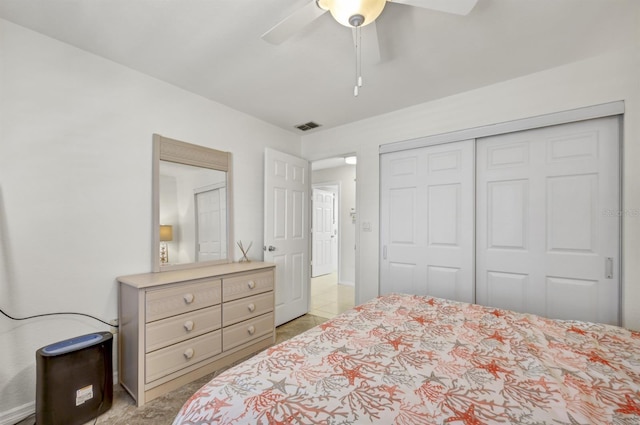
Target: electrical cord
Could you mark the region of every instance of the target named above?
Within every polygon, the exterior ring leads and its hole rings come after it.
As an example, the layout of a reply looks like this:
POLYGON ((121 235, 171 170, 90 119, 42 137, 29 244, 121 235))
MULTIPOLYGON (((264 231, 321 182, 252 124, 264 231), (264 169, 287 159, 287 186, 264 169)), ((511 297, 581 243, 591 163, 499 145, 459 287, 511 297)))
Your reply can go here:
POLYGON ((118 328, 120 325, 115 325, 93 316, 88 314, 83 313, 71 312, 66 312, 46 313, 29 316, 21 318, 11 316, 1 309, 0 308, 0 313, 6 317, 12 320, 19 321, 32 319, 42 317, 61 315, 75 315, 87 317, 100 322, 106 325, 111 327, 118 328))

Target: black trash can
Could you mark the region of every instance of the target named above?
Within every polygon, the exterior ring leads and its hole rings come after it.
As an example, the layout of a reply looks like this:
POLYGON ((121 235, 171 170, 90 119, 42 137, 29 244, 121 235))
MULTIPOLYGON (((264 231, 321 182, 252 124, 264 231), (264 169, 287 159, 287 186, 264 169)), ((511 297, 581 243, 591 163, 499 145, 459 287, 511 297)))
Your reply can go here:
POLYGON ((113 396, 112 348, 113 338, 110 332, 98 332, 69 339, 45 346, 36 351, 36 425, 78 425, 90 421, 111 408, 113 396))

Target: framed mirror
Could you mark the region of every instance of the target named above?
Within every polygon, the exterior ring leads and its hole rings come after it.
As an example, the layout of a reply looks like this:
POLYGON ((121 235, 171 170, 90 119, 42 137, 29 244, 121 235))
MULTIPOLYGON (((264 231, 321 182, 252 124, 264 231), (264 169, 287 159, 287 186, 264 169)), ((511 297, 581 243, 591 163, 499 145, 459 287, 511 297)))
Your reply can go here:
POLYGON ((204 147, 153 134, 153 220, 152 267, 154 272, 182 269, 231 262, 233 250, 231 153, 204 147))

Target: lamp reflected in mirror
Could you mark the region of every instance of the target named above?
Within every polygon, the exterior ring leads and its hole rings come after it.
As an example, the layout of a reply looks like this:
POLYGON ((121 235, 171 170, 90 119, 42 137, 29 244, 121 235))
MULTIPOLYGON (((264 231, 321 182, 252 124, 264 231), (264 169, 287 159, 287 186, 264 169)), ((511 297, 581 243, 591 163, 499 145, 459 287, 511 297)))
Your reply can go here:
POLYGON ((173 241, 173 226, 169 225, 160 225, 160 264, 167 264, 169 261, 169 254, 167 242, 173 241))

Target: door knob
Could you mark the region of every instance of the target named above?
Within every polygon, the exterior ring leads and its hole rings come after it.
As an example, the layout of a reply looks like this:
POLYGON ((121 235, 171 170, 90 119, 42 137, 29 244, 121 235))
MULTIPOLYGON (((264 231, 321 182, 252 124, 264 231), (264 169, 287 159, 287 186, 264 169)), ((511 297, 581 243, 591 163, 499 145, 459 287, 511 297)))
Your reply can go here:
POLYGON ((275 247, 271 245, 268 247, 268 251, 271 252, 276 251, 276 247, 275 247))

